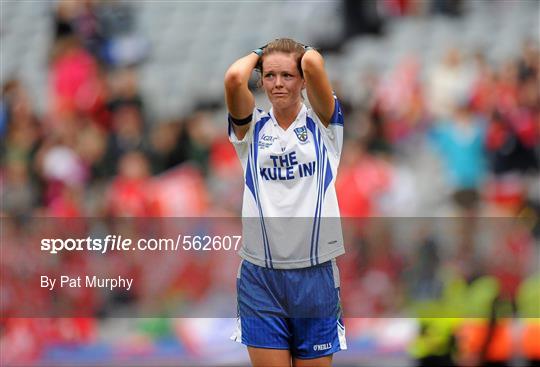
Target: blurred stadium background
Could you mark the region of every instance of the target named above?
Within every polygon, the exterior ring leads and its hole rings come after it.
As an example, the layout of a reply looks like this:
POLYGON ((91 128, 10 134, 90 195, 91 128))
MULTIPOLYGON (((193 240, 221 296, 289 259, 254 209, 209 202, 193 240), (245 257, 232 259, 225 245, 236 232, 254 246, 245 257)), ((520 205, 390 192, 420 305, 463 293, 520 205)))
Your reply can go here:
MULTIPOLYGON (((3 365, 247 365, 246 349, 227 340, 235 321, 229 318, 185 319, 148 318, 132 319, 98 315, 92 318, 9 318, 10 310, 17 309, 17 289, 23 280, 40 271, 31 256, 13 257, 6 245, 17 244, 17 231, 5 230, 34 217, 136 217, 239 216, 241 207, 242 173, 227 135, 222 85, 224 72, 234 60, 271 39, 287 36, 316 47, 324 54, 333 86, 346 111, 345 144, 337 185, 343 217, 463 217, 461 234, 439 241, 422 235, 408 255, 417 261, 408 269, 395 249, 397 238, 386 238, 382 231, 371 233, 373 240, 349 239, 357 254, 340 260, 347 274, 355 274, 358 280, 351 283, 348 302, 366 305, 372 317, 347 319, 349 350, 335 356, 335 366, 408 366, 425 357, 450 354, 463 366, 483 360, 524 366, 527 360, 540 361, 540 326, 525 316, 539 315, 539 205, 540 99, 538 78, 540 25, 540 4, 532 0, 198 1, 132 1, 108 0, 0 1, 0 53, 2 93, 0 102, 2 251, 0 350, 3 365), (475 304, 485 317, 472 326, 470 320, 384 318, 397 312, 389 309, 387 299, 397 294, 440 301, 449 284, 442 281, 450 269, 464 281, 464 287, 483 289, 475 304), (476 217, 524 218, 526 224, 507 225, 496 240, 483 247, 475 244, 476 217), (440 247, 451 242, 456 251, 449 254, 440 247), (510 306, 505 312, 496 310, 499 303, 510 306)), ((183 277, 187 268, 204 275, 206 267, 185 263, 175 270, 183 277)), ((264 95, 256 98, 265 107, 264 95)))

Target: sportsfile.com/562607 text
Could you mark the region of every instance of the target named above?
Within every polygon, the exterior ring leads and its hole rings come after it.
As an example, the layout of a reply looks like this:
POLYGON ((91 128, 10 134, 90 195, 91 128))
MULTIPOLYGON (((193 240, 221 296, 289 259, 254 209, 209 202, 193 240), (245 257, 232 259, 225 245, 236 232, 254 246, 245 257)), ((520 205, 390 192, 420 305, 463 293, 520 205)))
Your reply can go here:
POLYGON ((108 235, 103 238, 94 238, 90 237, 82 238, 46 238, 41 240, 41 251, 47 252, 51 254, 56 254, 62 251, 89 251, 103 253, 110 251, 220 251, 228 251, 232 250, 237 251, 241 244, 242 237, 239 235, 186 235, 178 234, 177 238, 142 238, 135 240, 118 235, 108 235))

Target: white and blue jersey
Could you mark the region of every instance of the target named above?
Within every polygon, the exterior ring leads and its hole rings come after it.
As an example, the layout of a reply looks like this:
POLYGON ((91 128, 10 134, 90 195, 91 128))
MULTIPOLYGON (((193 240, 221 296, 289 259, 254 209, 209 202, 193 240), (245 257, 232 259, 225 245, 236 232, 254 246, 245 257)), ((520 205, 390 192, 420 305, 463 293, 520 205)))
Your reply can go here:
POLYGON ((272 110, 265 112, 260 109, 254 109, 249 129, 242 141, 237 139, 229 122, 229 137, 235 148, 243 167, 245 182, 242 213, 243 221, 243 245, 240 251, 240 256, 251 263, 268 268, 289 269, 308 267, 324 263, 344 253, 339 209, 335 188, 335 181, 343 143, 343 117, 339 102, 336 97, 334 112, 328 127, 324 126, 314 111, 303 105, 296 119, 286 131, 278 125, 272 110))

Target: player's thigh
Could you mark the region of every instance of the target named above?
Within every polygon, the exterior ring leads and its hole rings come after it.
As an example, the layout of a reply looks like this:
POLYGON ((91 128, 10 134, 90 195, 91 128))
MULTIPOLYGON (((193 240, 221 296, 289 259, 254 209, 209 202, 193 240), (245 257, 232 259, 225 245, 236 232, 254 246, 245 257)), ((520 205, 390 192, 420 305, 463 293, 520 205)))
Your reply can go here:
POLYGON ((294 358, 293 361, 293 367, 331 367, 332 365, 332 355, 328 355, 330 356, 325 356, 317 358, 311 359, 304 359, 294 358))
POLYGON ((291 367, 291 355, 289 350, 283 349, 276 349, 262 348, 248 347, 248 351, 251 362, 253 367, 291 367))

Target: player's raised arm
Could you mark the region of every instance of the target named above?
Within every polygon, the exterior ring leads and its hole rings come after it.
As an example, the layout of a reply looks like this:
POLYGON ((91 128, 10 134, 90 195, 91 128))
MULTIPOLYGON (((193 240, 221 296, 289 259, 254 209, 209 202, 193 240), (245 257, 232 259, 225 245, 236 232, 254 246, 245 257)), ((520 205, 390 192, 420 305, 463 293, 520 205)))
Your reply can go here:
POLYGON ((232 118, 233 131, 238 139, 243 139, 249 128, 253 111, 255 104, 253 95, 248 87, 248 82, 252 72, 256 65, 260 57, 255 51, 241 58, 236 61, 230 66, 225 75, 224 81, 226 102, 229 113, 232 118))
POLYGON ((308 48, 301 60, 301 66, 306 83, 307 95, 312 108, 325 126, 328 127, 329 124, 334 111, 334 100, 332 88, 328 76, 324 67, 324 61, 322 55, 314 49, 308 48))

